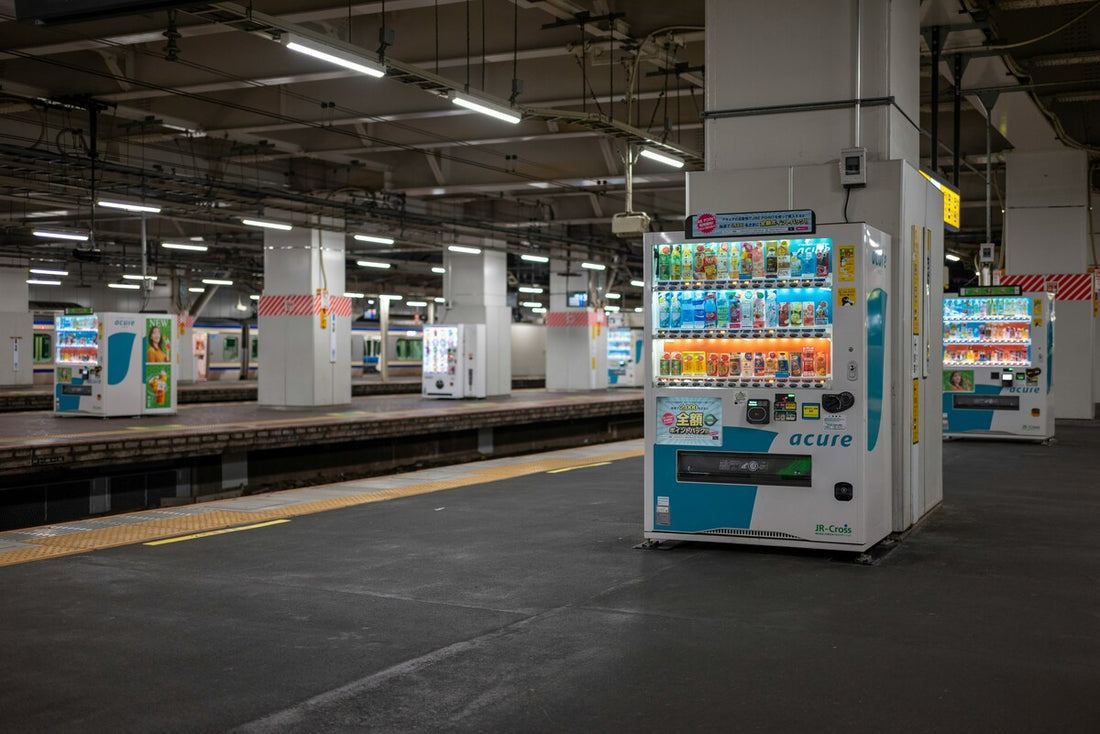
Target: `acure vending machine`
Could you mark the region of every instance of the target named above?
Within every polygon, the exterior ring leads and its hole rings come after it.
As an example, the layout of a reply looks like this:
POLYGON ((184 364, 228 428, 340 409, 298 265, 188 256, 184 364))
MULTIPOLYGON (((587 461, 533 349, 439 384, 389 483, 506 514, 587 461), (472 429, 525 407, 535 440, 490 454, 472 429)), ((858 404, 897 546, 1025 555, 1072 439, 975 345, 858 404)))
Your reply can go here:
POLYGON ((172 360, 174 346, 172 342, 174 318, 164 315, 114 313, 69 313, 55 318, 55 415, 131 416, 147 414, 176 413, 177 377, 172 360))
POLYGON ((433 325, 423 327, 423 338, 422 394, 427 397, 444 398, 460 398, 485 397, 487 392, 486 375, 486 330, 484 324, 468 325, 433 325))
POLYGON ((891 434, 888 236, 864 224, 820 226, 811 236, 730 240, 691 240, 676 232, 646 235, 646 355, 651 362, 646 391, 645 538, 658 541, 674 539, 863 551, 883 539, 891 530, 891 434))
POLYGON ((943 301, 943 413, 945 437, 998 438, 1044 441, 1054 437, 1053 394, 1054 301, 1048 293, 1021 293, 1019 286, 964 287, 958 296, 945 297, 943 301))
POLYGON ((642 353, 644 342, 641 329, 626 327, 609 327, 607 340, 608 350, 608 387, 639 387, 643 385, 643 366, 642 353))

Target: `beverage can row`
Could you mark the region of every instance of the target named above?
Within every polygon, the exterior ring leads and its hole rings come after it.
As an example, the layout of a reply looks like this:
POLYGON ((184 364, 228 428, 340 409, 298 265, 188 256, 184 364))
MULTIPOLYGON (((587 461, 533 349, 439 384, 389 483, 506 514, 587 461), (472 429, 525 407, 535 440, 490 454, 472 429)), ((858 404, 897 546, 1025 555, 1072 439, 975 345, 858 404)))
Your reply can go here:
POLYGON ((828 351, 805 345, 801 350, 783 351, 712 352, 700 351, 664 351, 659 358, 659 376, 666 377, 775 378, 827 377, 829 373, 828 351))
POLYGON ((657 329, 797 328, 830 325, 831 311, 826 289, 783 289, 782 293, 772 290, 658 292, 657 297, 657 329))
POLYGON ((757 279, 824 278, 831 273, 831 239, 812 240, 778 240, 764 241, 689 243, 659 245, 654 249, 656 281, 720 281, 757 279))

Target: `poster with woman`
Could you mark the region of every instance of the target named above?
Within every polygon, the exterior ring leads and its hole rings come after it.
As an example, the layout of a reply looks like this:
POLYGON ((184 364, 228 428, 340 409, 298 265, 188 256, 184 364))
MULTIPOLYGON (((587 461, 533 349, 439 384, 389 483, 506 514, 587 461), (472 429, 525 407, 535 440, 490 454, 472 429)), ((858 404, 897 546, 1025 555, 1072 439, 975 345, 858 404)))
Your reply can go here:
POLYGON ((944 371, 943 376, 943 388, 944 392, 974 392, 974 375, 973 370, 954 370, 952 371, 944 371))
POLYGON ((144 341, 145 353, 145 406, 147 410, 173 407, 171 391, 171 350, 172 320, 168 318, 147 318, 145 325, 145 337, 144 341))

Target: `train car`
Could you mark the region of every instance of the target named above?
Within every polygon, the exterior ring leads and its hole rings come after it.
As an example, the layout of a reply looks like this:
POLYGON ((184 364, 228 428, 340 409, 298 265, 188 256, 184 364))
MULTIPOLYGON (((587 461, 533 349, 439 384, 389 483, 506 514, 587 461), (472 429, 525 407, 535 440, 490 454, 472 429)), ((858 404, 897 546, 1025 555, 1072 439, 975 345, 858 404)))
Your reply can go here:
MULTIPOLYGON (((391 325, 387 338, 388 370, 390 377, 419 377, 422 370, 422 326, 418 324, 399 324, 391 325)), ((367 322, 361 322, 352 326, 352 373, 354 377, 378 373, 381 350, 381 333, 378 324, 367 322)))
POLYGON ((258 374, 258 330, 255 325, 248 322, 237 322, 226 320, 206 320, 196 320, 193 329, 197 367, 196 373, 200 380, 214 381, 223 380, 257 379, 258 374))
POLYGON ((35 312, 33 316, 33 345, 32 350, 33 384, 54 384, 54 356, 53 351, 55 322, 53 313, 35 312))

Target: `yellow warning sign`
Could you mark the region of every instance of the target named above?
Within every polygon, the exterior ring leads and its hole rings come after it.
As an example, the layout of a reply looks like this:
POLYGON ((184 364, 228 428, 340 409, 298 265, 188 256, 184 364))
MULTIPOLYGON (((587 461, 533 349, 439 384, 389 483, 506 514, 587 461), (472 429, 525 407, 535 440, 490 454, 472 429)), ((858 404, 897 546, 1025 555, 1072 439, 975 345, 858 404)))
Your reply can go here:
POLYGON ((838 254, 837 259, 838 282, 847 283, 855 282, 855 246, 851 245, 840 245, 837 249, 838 254))
POLYGON ((837 288, 837 307, 854 307, 856 304, 856 288, 853 287, 837 288))

